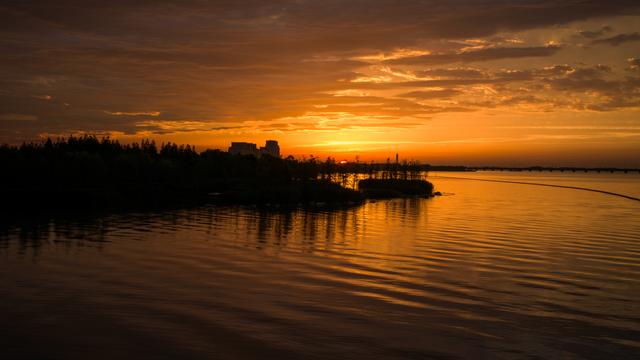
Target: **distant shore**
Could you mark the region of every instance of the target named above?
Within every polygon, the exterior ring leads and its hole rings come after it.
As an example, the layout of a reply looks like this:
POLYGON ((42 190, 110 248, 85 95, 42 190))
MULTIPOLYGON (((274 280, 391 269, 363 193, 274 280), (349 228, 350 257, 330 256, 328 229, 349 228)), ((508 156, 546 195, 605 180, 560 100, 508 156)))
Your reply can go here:
POLYGON ((517 167, 487 166, 459 166, 437 165, 430 165, 428 171, 465 172, 488 171, 524 172, 558 172, 562 173, 566 172, 577 173, 575 172, 594 173, 640 173, 640 169, 636 168, 597 167, 559 167, 539 166, 517 167))

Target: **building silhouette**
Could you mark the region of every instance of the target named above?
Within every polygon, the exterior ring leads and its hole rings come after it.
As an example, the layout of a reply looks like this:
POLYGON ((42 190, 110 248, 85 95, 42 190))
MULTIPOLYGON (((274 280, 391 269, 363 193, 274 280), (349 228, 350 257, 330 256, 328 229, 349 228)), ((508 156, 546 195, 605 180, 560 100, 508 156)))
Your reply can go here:
POLYGON ((267 154, 274 157, 280 157, 280 148, 277 141, 273 140, 267 140, 265 146, 260 148, 261 155, 262 154, 267 154))
POLYGON ((248 155, 252 155, 258 157, 262 155, 269 155, 275 157, 280 157, 280 149, 277 141, 273 140, 267 140, 264 147, 260 147, 259 150, 255 143, 241 142, 232 142, 228 150, 230 154, 248 155))
POLYGON ((257 150, 256 144, 252 143, 242 142, 232 142, 230 148, 229 146, 228 152, 232 154, 247 155, 253 155, 257 156, 259 153, 258 148, 257 150))

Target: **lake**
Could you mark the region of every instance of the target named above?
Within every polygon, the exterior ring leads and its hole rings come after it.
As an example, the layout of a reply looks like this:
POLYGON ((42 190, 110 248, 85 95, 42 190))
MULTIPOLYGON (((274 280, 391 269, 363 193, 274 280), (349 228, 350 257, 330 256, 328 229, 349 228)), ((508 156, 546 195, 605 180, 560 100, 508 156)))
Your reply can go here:
POLYGON ((533 358, 640 359, 640 202, 614 196, 572 189, 449 178, 453 177, 530 182, 585 187, 640 197, 640 174, 478 172, 474 173, 431 173, 429 179, 444 196, 428 199, 400 199, 372 202, 346 209, 269 211, 248 207, 205 207, 166 212, 46 217, 6 221, 0 228, 0 342, 4 359, 36 358, 57 359, 171 358, 190 359, 284 358, 427 359, 483 358, 490 359, 533 358))

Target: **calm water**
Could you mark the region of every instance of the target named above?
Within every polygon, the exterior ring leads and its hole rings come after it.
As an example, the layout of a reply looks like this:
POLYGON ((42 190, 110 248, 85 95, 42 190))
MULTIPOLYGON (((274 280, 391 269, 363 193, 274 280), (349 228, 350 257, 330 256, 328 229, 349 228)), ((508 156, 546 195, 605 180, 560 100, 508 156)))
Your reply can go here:
MULTIPOLYGON (((0 342, 2 358, 93 359, 136 358, 374 358, 542 358, 638 359, 640 350, 640 202, 576 190, 433 177, 437 189, 451 195, 436 198, 381 201, 346 210, 269 212, 248 208, 202 208, 161 213, 78 218, 32 219, 0 228, 0 342)), ((640 197, 640 174, 577 174, 473 173, 466 177, 551 183, 596 188, 640 197)))

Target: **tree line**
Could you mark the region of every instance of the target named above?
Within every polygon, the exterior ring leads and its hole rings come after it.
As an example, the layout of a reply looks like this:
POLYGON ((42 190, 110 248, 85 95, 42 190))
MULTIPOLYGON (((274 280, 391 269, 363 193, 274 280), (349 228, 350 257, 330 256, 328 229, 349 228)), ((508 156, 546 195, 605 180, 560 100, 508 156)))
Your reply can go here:
POLYGON ((335 161, 318 162, 315 158, 300 160, 289 157, 284 159, 268 156, 235 155, 217 150, 208 150, 198 153, 193 146, 176 144, 171 142, 158 145, 152 140, 144 140, 138 143, 124 144, 116 140, 87 135, 25 143, 19 146, 0 145, 0 165, 4 175, 0 178, 1 192, 6 201, 4 208, 12 207, 31 208, 37 207, 70 208, 116 206, 127 204, 155 206, 170 203, 214 197, 233 202, 295 202, 343 200, 348 201, 357 201, 361 199, 357 193, 333 183, 320 174, 332 170, 327 166, 335 161))

